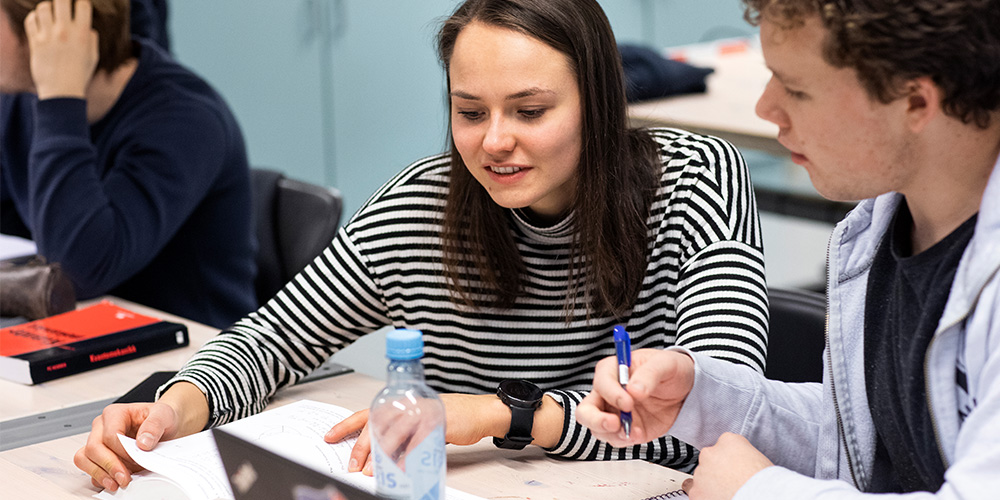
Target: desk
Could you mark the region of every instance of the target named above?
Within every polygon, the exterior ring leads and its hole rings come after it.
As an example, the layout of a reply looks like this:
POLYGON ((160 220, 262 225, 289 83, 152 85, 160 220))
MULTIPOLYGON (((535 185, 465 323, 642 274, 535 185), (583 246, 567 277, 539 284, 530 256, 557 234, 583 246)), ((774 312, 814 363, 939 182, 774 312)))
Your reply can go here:
POLYGON ((713 65, 715 71, 706 78, 707 89, 705 93, 684 95, 629 104, 628 113, 632 126, 669 126, 723 138, 740 148, 761 150, 787 159, 789 152, 777 142, 778 127, 755 115, 755 105, 771 75, 759 50, 750 49, 740 52, 730 53, 718 56, 713 65))
POLYGON ((752 47, 742 51, 723 54, 716 57, 712 65, 716 70, 706 78, 706 93, 678 96, 633 103, 627 108, 632 126, 674 127, 722 138, 744 151, 750 169, 759 210, 798 217, 832 224, 841 220, 855 204, 827 200, 816 192, 803 169, 787 161, 790 152, 777 141, 778 127, 755 115, 756 103, 771 75, 759 50, 752 47), (756 161, 748 150, 762 151, 777 157, 778 161, 770 160, 756 161))
MULTIPOLYGON (((471 446, 448 446, 447 485, 485 498, 522 499, 565 498, 584 499, 591 498, 640 499, 676 489, 687 475, 664 467, 640 461, 590 462, 568 461, 549 458, 537 446, 518 451, 496 449, 489 438, 471 446)), ((0 453, 0 479, 11 498, 81 499, 90 498, 97 490, 91 486, 89 478, 72 464, 73 454, 85 443, 86 433, 0 453)), ((270 406, 275 407, 301 399, 310 399, 339 405, 351 409, 366 408, 383 383, 365 375, 352 373, 289 388, 279 393, 270 406)))
MULTIPOLYGON (((448 446, 448 485, 487 498, 602 498, 612 495, 622 500, 645 498, 678 488, 686 475, 657 465, 639 461, 593 462, 566 461, 549 458, 537 446, 518 451, 496 449, 488 438, 474 446, 448 446)), ((0 381, 0 386, 4 399, 0 421, 120 396, 152 372, 160 370, 177 370, 205 342, 217 333, 216 329, 123 300, 111 299, 116 303, 140 313, 187 324, 191 341, 190 347, 149 356, 33 386, 0 381)), ((98 491, 92 487, 88 476, 76 468, 72 461, 76 451, 85 444, 88 429, 84 432, 0 453, 0 481, 4 486, 4 498, 89 499, 98 491)), ((303 398, 335 404, 351 409, 365 409, 384 382, 362 374, 351 373, 291 387, 279 392, 268 407, 277 407, 303 398)))
MULTIPOLYGON (((218 329, 188 320, 126 300, 108 297, 114 303, 138 313, 171 321, 183 323, 188 326, 189 346, 143 357, 31 386, 0 379, 0 392, 3 396, 3 403, 0 407, 0 422, 12 419, 55 410, 85 403, 120 397, 154 371, 176 370, 186 362, 198 348, 218 333, 218 329)), ((78 303, 78 308, 93 304, 97 299, 78 303)))
MULTIPOLYGON (((217 329, 131 302, 114 298, 107 299, 133 311, 162 319, 187 324, 189 332, 189 346, 131 360, 32 386, 28 386, 0 379, 0 391, 6 398, 0 410, 0 451, 72 435, 89 430, 93 418, 100 414, 104 407, 115 401, 155 371, 175 372, 206 342, 218 333, 217 329)), ((324 364, 299 383, 303 383, 346 372, 351 370, 332 361, 324 364)), ((85 307, 97 301, 83 301, 78 307, 85 307)))

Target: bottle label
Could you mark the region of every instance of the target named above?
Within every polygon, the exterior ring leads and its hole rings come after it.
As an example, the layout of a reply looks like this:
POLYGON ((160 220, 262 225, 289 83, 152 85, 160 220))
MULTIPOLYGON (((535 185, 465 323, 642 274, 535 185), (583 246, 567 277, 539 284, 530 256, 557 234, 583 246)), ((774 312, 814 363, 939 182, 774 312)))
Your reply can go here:
POLYGON ((379 446, 372 432, 372 451, 377 493, 382 496, 395 499, 436 500, 444 498, 446 465, 443 426, 437 426, 425 439, 407 453, 404 459, 406 473, 379 446))
POLYGON ((382 448, 378 443, 374 431, 371 434, 372 455, 374 462, 374 474, 376 481, 376 492, 381 496, 393 499, 410 499, 410 485, 407 477, 386 452, 382 448))
POLYGON ((406 466, 412 489, 411 496, 414 500, 438 500, 444 498, 446 462, 445 440, 443 426, 437 426, 425 439, 409 452, 405 460, 406 466))

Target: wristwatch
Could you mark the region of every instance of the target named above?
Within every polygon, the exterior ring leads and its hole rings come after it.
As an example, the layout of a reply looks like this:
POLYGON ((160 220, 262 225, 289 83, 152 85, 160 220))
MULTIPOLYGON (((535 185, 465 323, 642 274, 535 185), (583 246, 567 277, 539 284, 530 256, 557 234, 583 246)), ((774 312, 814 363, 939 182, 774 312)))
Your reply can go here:
POLYGON ((500 448, 520 450, 532 442, 533 413, 541 406, 543 394, 541 390, 534 384, 525 380, 505 380, 500 383, 497 390, 497 394, 501 401, 510 407, 511 413, 511 423, 508 431, 504 438, 493 437, 494 445, 500 448))

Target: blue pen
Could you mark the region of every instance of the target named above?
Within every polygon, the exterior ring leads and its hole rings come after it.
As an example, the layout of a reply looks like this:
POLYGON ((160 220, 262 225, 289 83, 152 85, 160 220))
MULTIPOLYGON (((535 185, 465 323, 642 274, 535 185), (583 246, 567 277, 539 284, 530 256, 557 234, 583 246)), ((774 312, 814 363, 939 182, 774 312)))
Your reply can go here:
MULTIPOLYGON (((619 382, 624 389, 628 385, 629 372, 631 361, 631 348, 630 337, 623 325, 616 325, 613 330, 614 334, 614 339, 619 370, 619 382)), ((622 411, 620 414, 620 421, 625 433, 626 438, 630 438, 630 431, 632 420, 631 413, 622 411)))

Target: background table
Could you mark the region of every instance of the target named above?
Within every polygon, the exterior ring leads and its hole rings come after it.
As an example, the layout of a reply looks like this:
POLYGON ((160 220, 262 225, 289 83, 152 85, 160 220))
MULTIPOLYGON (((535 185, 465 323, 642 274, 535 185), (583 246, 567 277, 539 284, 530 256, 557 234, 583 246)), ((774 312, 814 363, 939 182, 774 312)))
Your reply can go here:
POLYGON ((744 51, 722 54, 710 62, 715 71, 706 78, 706 93, 683 95, 634 103, 629 106, 628 112, 631 123, 635 126, 669 126, 724 138, 738 147, 765 151, 778 156, 788 157, 790 152, 777 142, 778 127, 757 116, 755 112, 756 103, 771 75, 759 50, 748 48, 744 51))
POLYGON ((816 192, 803 169, 790 163, 788 150, 777 141, 778 127, 756 115, 755 106, 771 76, 760 51, 754 43, 748 43, 740 50, 722 53, 704 62, 716 70, 706 78, 706 92, 657 99, 630 104, 628 110, 630 121, 633 126, 674 127, 723 138, 741 150, 748 161, 759 210, 832 224, 842 219, 855 204, 827 200, 816 192), (754 151, 764 152, 775 157, 755 162, 754 151))

